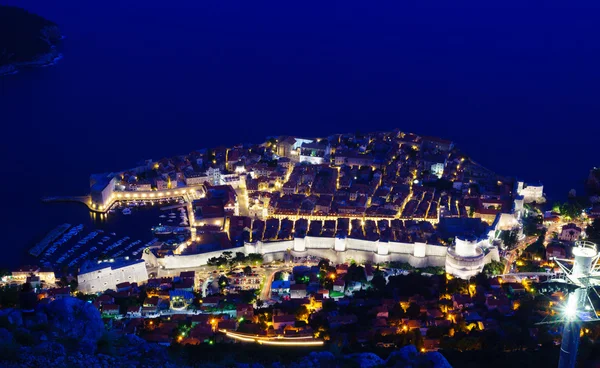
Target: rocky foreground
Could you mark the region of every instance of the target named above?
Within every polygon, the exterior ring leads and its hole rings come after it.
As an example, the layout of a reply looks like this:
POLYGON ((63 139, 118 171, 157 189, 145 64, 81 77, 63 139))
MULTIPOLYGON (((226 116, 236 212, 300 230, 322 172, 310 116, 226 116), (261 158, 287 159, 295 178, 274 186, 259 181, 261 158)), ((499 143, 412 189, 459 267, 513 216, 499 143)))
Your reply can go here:
POLYGON ((56 23, 17 7, 0 5, 0 76, 16 73, 21 68, 35 67, 53 65, 61 56, 56 47, 63 37, 56 23))
MULTIPOLYGON (((170 355, 167 348, 155 344, 151 344, 134 335, 118 335, 106 328, 97 309, 93 305, 74 298, 65 298, 37 308, 32 313, 24 313, 18 309, 6 309, 0 311, 0 367, 85 367, 89 368, 102 367, 188 367, 180 357, 170 355)), ((438 352, 419 354, 414 346, 410 345, 393 352, 385 361, 373 353, 365 353, 336 356, 326 351, 314 352, 288 365, 273 363, 272 368, 333 367, 451 367, 446 359, 438 352)), ((211 364, 204 364, 199 367, 264 367, 259 364, 220 364, 216 362, 211 364)))

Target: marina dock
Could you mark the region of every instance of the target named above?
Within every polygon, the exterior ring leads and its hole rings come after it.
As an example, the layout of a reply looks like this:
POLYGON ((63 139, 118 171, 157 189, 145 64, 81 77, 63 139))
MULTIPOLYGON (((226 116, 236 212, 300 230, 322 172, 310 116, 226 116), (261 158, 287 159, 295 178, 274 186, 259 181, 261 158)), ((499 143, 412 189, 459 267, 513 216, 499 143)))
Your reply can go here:
POLYGON ((55 202, 74 202, 81 203, 85 205, 89 208, 92 209, 91 205, 90 207, 91 202, 91 198, 88 194, 88 196, 56 196, 46 197, 42 198, 42 202, 50 203, 55 202))
POLYGON ((163 211, 166 211, 183 207, 186 207, 186 204, 173 204, 175 205, 171 205, 159 208, 163 211))
POLYGON ((49 245, 71 227, 72 224, 64 223, 51 231, 38 243, 28 252, 35 257, 38 257, 49 245))

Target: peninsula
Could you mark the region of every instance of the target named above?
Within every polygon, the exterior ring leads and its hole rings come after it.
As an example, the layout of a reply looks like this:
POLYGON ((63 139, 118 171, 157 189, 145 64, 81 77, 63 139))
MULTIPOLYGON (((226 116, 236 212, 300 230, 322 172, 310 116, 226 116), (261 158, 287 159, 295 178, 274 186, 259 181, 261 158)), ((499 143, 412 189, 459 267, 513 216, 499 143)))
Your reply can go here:
POLYGON ((381 132, 332 134, 324 137, 272 136, 262 142, 201 149, 186 154, 141 162, 130 169, 90 176, 90 195, 78 197, 49 197, 46 201, 76 201, 85 204, 99 220, 96 228, 62 223, 29 251, 36 263, 0 275, 0 323, 0 337, 11 344, 0 355, 0 365, 25 366, 55 365, 67 355, 80 357, 73 364, 118 366, 117 357, 127 356, 122 367, 139 362, 147 366, 194 366, 207 363, 228 367, 232 361, 257 363, 265 367, 333 366, 397 366, 476 366, 503 367, 517 360, 527 367, 542 362, 549 367, 571 356, 588 363, 599 336, 600 307, 595 287, 600 287, 597 244, 600 239, 600 204, 597 169, 592 170, 586 184, 591 198, 575 196, 547 211, 543 185, 497 174, 474 161, 450 140, 395 130, 381 132), (107 220, 140 225, 150 215, 158 223, 143 241, 106 226, 107 220), (58 353, 41 354, 47 346, 58 353))
POLYGON ((61 32, 56 24, 40 16, 17 7, 0 5, 0 75, 15 74, 20 68, 52 65, 60 56, 56 46, 62 38, 61 32))

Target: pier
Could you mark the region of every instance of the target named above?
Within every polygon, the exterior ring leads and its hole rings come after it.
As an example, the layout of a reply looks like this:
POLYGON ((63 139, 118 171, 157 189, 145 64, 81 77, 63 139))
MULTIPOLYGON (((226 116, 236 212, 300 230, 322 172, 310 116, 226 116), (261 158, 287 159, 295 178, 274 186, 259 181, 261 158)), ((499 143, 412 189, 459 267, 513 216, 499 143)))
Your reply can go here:
POLYGON ((161 211, 166 211, 174 209, 183 208, 181 207, 186 207, 186 204, 174 204, 176 205, 172 205, 163 207, 160 208, 161 211))
POLYGON ((85 205, 89 208, 92 209, 90 206, 91 202, 91 198, 88 194, 87 196, 54 196, 46 197, 42 198, 42 202, 50 203, 55 202, 74 202, 81 203, 85 205))
POLYGON ((57 227, 50 232, 38 243, 28 252, 35 257, 38 257, 49 245, 71 227, 71 224, 66 223, 57 227))
MULTIPOLYGON (((202 186, 190 186, 176 189, 156 190, 130 191, 113 191, 107 199, 102 203, 93 203, 91 195, 79 196, 52 196, 42 198, 42 202, 50 203, 55 202, 74 202, 84 204, 90 211, 98 213, 105 213, 109 211, 115 203, 119 202, 140 201, 156 201, 182 198, 188 205, 196 198, 203 198, 204 194, 198 195, 197 191, 202 189, 202 186)), ((167 210, 186 206, 186 204, 176 204, 168 207, 167 210)))

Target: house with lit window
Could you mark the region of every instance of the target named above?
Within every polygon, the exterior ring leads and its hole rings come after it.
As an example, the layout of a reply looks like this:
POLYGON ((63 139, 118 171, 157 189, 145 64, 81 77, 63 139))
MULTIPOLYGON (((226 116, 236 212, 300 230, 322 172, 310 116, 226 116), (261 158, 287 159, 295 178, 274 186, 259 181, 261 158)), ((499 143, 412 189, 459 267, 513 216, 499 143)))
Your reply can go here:
POLYGON ((582 232, 582 229, 575 224, 574 223, 570 223, 568 224, 563 226, 561 230, 561 232, 558 236, 558 239, 562 241, 571 242, 578 240, 582 232))

